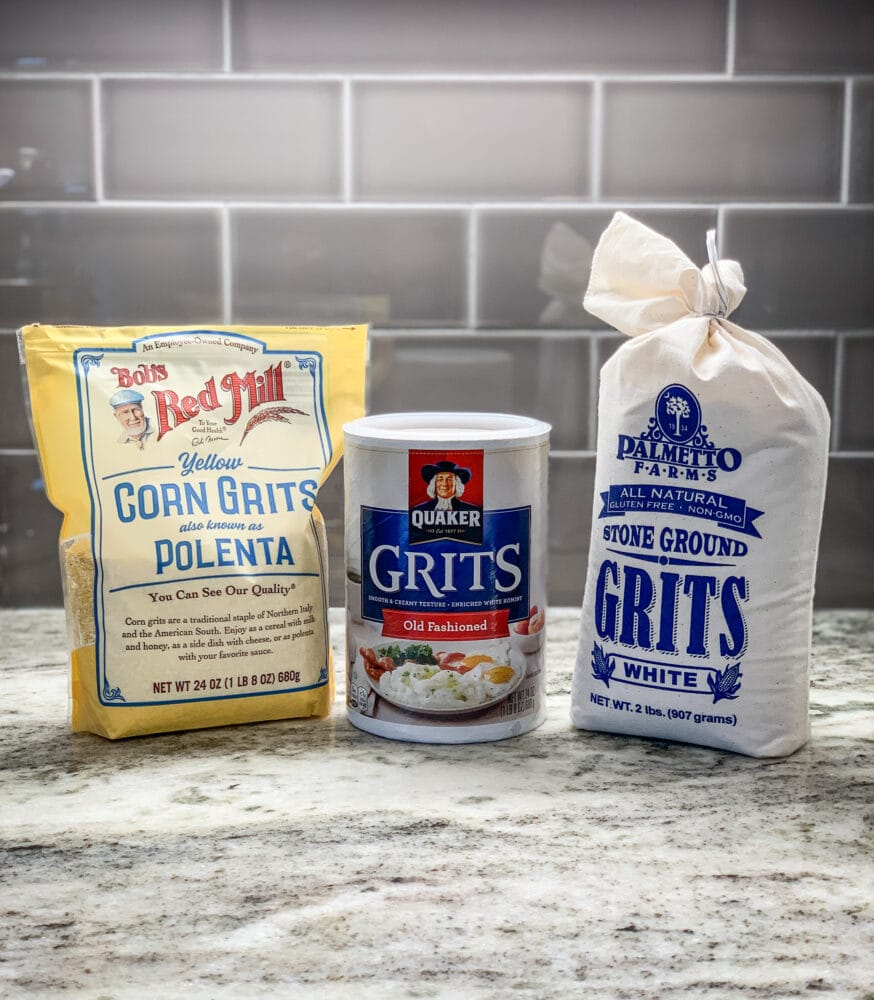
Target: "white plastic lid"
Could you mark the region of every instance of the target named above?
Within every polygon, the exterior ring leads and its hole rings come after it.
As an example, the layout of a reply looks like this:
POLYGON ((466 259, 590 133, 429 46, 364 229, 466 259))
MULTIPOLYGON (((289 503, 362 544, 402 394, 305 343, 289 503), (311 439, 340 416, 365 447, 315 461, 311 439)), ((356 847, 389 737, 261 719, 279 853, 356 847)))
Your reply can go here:
POLYGON ((454 442, 469 444, 480 442, 485 446, 510 448, 519 444, 529 446, 548 441, 551 427, 548 423, 524 416, 496 413, 458 412, 413 412, 370 415, 344 424, 345 439, 354 443, 398 447, 418 447, 425 444, 445 445, 454 442))

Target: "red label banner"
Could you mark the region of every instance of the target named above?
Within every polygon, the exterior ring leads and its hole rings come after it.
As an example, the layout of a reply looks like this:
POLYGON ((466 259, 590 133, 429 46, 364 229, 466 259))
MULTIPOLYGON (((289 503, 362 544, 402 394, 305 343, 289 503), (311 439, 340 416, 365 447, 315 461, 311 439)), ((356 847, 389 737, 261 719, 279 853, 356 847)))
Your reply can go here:
POLYGON ((425 613, 383 609, 383 626, 382 633, 384 637, 417 640, 433 644, 436 640, 473 641, 484 638, 488 639, 509 637, 509 609, 479 612, 439 613, 425 613))

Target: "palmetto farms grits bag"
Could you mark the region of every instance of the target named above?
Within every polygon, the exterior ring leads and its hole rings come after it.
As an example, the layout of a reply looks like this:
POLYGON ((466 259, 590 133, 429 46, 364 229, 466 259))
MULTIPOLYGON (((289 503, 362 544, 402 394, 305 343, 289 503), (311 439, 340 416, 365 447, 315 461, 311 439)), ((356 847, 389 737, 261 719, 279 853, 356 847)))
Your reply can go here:
POLYGON ((826 479, 829 418, 823 399, 768 340, 727 321, 746 291, 738 263, 717 260, 714 234, 708 234, 709 265, 699 270, 671 241, 618 212, 596 248, 585 304, 587 310, 631 338, 602 366, 600 386, 596 478, 590 553, 572 698, 572 719, 577 727, 699 743, 757 756, 785 756, 803 745, 808 735, 808 691, 813 585, 826 479))
POLYGON ((363 414, 365 328, 227 327, 212 329, 144 327, 103 328, 32 325, 19 332, 30 392, 32 420, 49 500, 64 513, 60 546, 71 661, 72 727, 111 738, 268 719, 327 715, 335 695, 327 621, 327 554, 323 520, 315 504, 318 488, 342 455, 342 424, 363 414))

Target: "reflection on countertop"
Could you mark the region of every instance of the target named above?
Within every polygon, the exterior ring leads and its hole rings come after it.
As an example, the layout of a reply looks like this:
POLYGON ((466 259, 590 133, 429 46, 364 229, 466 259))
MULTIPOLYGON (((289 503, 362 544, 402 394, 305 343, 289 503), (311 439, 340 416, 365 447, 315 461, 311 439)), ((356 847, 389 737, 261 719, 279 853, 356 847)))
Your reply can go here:
MULTIPOLYGON (((0 778, 3 918, 0 936, 0 995, 95 997, 458 997, 531 998, 802 997, 820 993, 857 1000, 874 997, 872 803, 874 712, 874 612, 819 612, 815 618, 810 743, 788 760, 758 760, 694 746, 576 731, 569 724, 570 686, 579 616, 576 610, 554 609, 547 628, 548 720, 539 730, 501 743, 433 747, 386 741, 351 728, 344 716, 342 689, 331 717, 142 738, 114 743, 68 730, 64 622, 58 610, 0 611, 4 639, 0 680, 0 778)), ((342 613, 331 611, 336 662, 342 664, 342 613)))

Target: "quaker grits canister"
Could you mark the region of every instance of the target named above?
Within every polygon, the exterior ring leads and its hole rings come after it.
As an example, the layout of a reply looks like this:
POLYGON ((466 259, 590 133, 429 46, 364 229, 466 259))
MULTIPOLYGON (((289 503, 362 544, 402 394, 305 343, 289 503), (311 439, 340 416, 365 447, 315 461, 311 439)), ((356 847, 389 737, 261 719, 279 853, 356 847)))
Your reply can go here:
POLYGON ((493 740, 521 734, 538 726, 544 717, 548 424, 527 417, 482 413, 407 413, 370 416, 345 424, 347 673, 347 709, 352 724, 383 737, 423 742, 459 743, 493 740))

